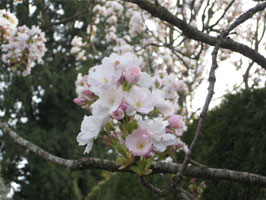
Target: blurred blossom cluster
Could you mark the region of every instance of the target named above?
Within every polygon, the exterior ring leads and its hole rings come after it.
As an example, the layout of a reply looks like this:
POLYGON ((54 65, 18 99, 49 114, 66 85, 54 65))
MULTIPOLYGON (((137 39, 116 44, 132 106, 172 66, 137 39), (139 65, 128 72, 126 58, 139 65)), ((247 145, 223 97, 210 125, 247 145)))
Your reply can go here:
POLYGON ((197 199, 201 199, 201 197, 204 191, 207 186, 205 182, 206 181, 197 182, 199 181, 195 178, 191 178, 189 182, 190 183, 188 187, 188 188, 196 198, 197 199))
POLYGON ((85 54, 85 50, 83 49, 82 48, 86 46, 86 43, 82 42, 82 38, 80 37, 76 36, 72 39, 71 44, 73 46, 70 51, 70 53, 76 56, 76 60, 85 61, 86 59, 85 54))
POLYGON ((31 70, 35 63, 35 62, 40 63, 42 62, 42 58, 46 52, 45 43, 46 41, 44 33, 40 29, 40 28, 36 26, 32 26, 32 28, 28 28, 27 26, 18 26, 18 21, 16 17, 11 13, 5 10, 0 10, 0 26, 1 50, 3 53, 2 57, 2 61, 10 67, 14 72, 18 66, 22 68, 23 72, 22 73, 23 76, 30 74, 31 70))
POLYGON ((15 15, 11 13, 6 10, 2 9, 4 10, 0 10, 0 26, 1 40, 7 40, 13 30, 17 27, 18 23, 18 20, 15 15))

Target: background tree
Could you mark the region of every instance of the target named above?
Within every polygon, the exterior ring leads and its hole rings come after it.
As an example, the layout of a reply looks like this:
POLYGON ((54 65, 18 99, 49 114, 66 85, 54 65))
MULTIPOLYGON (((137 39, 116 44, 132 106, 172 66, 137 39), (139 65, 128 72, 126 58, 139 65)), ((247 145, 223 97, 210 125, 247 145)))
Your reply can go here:
POLYGON ((4 200, 9 199, 7 198, 8 190, 8 189, 5 184, 3 179, 2 178, 1 176, 0 179, 0 198, 4 200))

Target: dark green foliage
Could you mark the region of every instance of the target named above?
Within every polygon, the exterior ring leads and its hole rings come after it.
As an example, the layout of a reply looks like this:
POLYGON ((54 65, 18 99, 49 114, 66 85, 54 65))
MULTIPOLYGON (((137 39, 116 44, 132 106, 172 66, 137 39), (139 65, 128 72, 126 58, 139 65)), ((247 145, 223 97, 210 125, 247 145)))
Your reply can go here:
MULTIPOLYGON (((115 173, 107 175, 105 181, 102 181, 96 186, 93 189, 88 195, 87 200, 129 200, 127 199, 134 200, 152 200, 161 199, 159 200, 168 199, 179 199, 178 194, 174 194, 170 193, 171 194, 164 198, 160 198, 154 193, 142 185, 140 178, 136 174, 122 173, 115 173)), ((145 178, 154 184, 161 187, 166 187, 169 180, 165 177, 158 175, 152 175, 145 178)))
MULTIPOLYGON (((179 191, 170 192, 164 197, 160 197, 149 189, 144 186, 141 181, 139 176, 135 174, 131 173, 117 173, 103 172, 104 180, 99 182, 92 190, 89 194, 86 200, 129 200, 127 199, 134 200, 169 200, 188 199, 188 196, 195 196, 188 190, 188 184, 189 180, 184 176, 183 183, 183 187, 187 192, 181 194, 179 191)), ((169 180, 171 180, 172 175, 152 174, 144 177, 146 181, 150 183, 159 188, 164 189, 169 187, 169 180)))
POLYGON ((0 199, 3 200, 7 200, 8 189, 5 184, 3 179, 2 178, 1 167, 0 170, 0 199))
MULTIPOLYGON (((266 144, 266 89, 265 89, 246 90, 234 95, 228 95, 220 106, 209 112, 204 123, 203 135, 199 142, 193 155, 193 159, 203 164, 216 168, 225 168, 239 171, 243 171, 255 173, 266 176, 266 144)), ((233 199, 266 199, 266 193, 265 189, 257 187, 224 181, 207 181, 207 187, 203 195, 203 199, 233 199)), ((189 126, 188 131, 185 135, 188 144, 192 140, 197 124, 197 119, 193 124, 189 126)))
POLYGON ((132 174, 120 173, 122 174, 117 173, 119 174, 113 174, 104 181, 99 183, 92 191, 89 195, 87 199, 90 200, 109 200, 113 199, 120 200, 125 200, 129 199, 129 198, 133 200, 146 199, 155 199, 156 196, 143 187, 142 186, 140 181, 137 175, 132 174))

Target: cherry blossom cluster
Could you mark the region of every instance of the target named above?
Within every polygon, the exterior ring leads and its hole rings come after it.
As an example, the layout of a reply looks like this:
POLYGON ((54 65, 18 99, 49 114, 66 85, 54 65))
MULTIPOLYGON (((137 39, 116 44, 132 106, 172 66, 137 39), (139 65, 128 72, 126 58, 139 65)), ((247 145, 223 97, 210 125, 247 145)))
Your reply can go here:
POLYGON ((4 9, 3 9, 1 10, 0 11, 0 32, 1 40, 5 40, 4 41, 8 40, 9 37, 12 31, 16 28, 18 24, 18 20, 15 15, 11 13, 4 9))
POLYGON ((5 10, 0 10, 0 22, 1 44, 1 50, 3 53, 2 57, 2 61, 8 65, 12 70, 16 70, 19 65, 23 70, 22 75, 25 76, 31 73, 31 69, 35 63, 42 63, 42 58, 46 52, 45 43, 46 41, 44 33, 40 29, 40 28, 36 26, 32 26, 32 28, 28 28, 27 26, 17 26, 18 22, 17 18, 9 12, 5 10))
POLYGON ((201 199, 201 197, 204 191, 207 186, 205 182, 205 181, 198 182, 196 178, 191 178, 189 183, 190 183, 188 187, 188 188, 197 199, 201 199))
POLYGON ((148 166, 150 160, 162 158, 161 154, 170 155, 168 152, 183 150, 187 153, 187 147, 180 139, 186 127, 182 116, 174 114, 176 110, 173 104, 169 99, 179 98, 176 96, 167 95, 169 90, 173 91, 184 90, 183 83, 174 81, 174 77, 170 76, 169 79, 172 83, 164 83, 162 90, 157 84, 157 88, 151 76, 145 72, 141 71, 142 60, 138 58, 135 54, 128 52, 120 55, 114 53, 103 59, 101 64, 90 68, 88 75, 83 76, 79 73, 76 83, 76 90, 78 97, 74 99, 74 102, 84 108, 91 111, 92 115, 84 117, 81 127, 81 131, 77 137, 78 145, 86 145, 85 153, 90 153, 95 139, 100 138, 106 144, 114 148, 121 156, 118 161, 122 168, 137 163, 132 169, 138 173, 149 173, 148 166), (172 88, 166 91, 164 87, 172 88))
POLYGON ((86 46, 86 43, 82 42, 82 38, 77 36, 76 36, 72 39, 71 44, 73 46, 70 51, 70 53, 75 55, 76 56, 76 60, 80 61, 84 61, 86 60, 85 53, 85 49, 81 49, 86 46))
MULTIPOLYGON (((94 7, 93 11, 96 17, 94 20, 96 25, 101 23, 101 19, 108 24, 105 31, 106 33, 105 37, 106 41, 114 45, 113 50, 114 51, 120 54, 130 51, 134 52, 134 46, 130 43, 134 37, 141 35, 143 36, 144 30, 145 30, 144 21, 147 17, 147 15, 142 15, 138 7, 133 4, 129 3, 125 3, 118 1, 109 1, 105 2, 100 0, 98 0, 98 4, 94 7), (122 33, 118 31, 120 23, 125 23, 128 27, 128 31, 122 33)), ((149 37, 144 37, 142 41, 144 45, 150 41, 147 41, 149 37)), ((97 26, 93 26, 93 31, 97 33, 97 26)), ((88 27, 88 33, 90 30, 88 27)))

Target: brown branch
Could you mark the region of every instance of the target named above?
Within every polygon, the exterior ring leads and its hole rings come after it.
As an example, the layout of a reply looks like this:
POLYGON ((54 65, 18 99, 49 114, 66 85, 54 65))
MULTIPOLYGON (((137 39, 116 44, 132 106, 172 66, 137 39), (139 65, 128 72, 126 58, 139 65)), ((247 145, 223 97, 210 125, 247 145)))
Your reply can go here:
POLYGON ((212 29, 214 27, 222 20, 226 13, 228 11, 235 1, 236 0, 232 0, 226 8, 223 13, 217 21, 212 25, 209 25, 211 26, 204 28, 207 29, 212 29))
MULTIPOLYGON (((169 191, 167 187, 166 189, 160 188, 152 184, 145 180, 144 176, 141 176, 140 178, 141 182, 143 185, 145 187, 150 190, 154 193, 158 195, 160 197, 164 197, 168 195, 169 193, 169 191)), ((194 195, 189 192, 183 189, 182 186, 179 186, 177 189, 180 194, 181 197, 183 197, 183 199, 190 200, 196 200, 197 198, 193 196, 194 195)))
POLYGON ((176 184, 177 185, 187 166, 190 161, 191 155, 197 144, 200 137, 201 137, 203 128, 203 123, 207 113, 209 106, 210 103, 214 93, 214 86, 216 81, 215 72, 218 66, 217 61, 217 59, 218 51, 223 41, 234 28, 243 23, 247 20, 249 19, 255 14, 261 10, 261 4, 258 4, 258 5, 239 16, 227 29, 221 32, 217 38, 215 46, 212 52, 212 63, 209 75, 208 82, 209 80, 208 92, 203 109, 202 110, 196 131, 195 135, 189 149, 181 166, 180 169, 177 174, 173 179, 173 182, 170 188, 175 189, 173 188, 176 184))
MULTIPOLYGON (((198 41, 208 44, 212 46, 215 46, 216 42, 216 37, 213 37, 205 33, 201 32, 197 29, 188 24, 184 21, 178 18, 170 12, 165 8, 160 6, 158 6, 146 0, 122 0, 124 1, 133 3, 137 5, 144 10, 145 10, 153 16, 167 22, 172 25, 175 26, 181 30, 185 37, 198 41)), ((266 69, 266 59, 265 57, 249 47, 243 44, 236 42, 229 38, 225 38, 227 39, 222 40, 220 47, 223 48, 228 49, 232 51, 237 52, 249 58, 253 61, 260 65, 262 68, 266 69)), ((264 10, 266 6, 266 2, 262 3, 257 5, 257 6, 259 10, 260 11, 264 10)))
MULTIPOLYGON (((24 139, 6 125, 0 121, 0 129, 12 139, 16 143, 44 159, 56 164, 60 166, 76 170, 97 169, 112 171, 121 172, 133 172, 128 169, 119 170, 119 166, 113 161, 103 159, 93 158, 89 158, 89 157, 73 160, 61 158, 57 156, 51 154, 39 147, 24 139)), ((188 166, 184 171, 184 175, 191 177, 207 179, 216 180, 224 180, 254 185, 266 187, 266 177, 259 175, 246 172, 235 171, 226 169, 221 169, 205 167, 192 166, 188 166)), ((173 174, 177 173, 181 166, 180 164, 172 163, 154 162, 151 167, 154 173, 158 173, 173 174)))
POLYGON ((158 187, 152 184, 145 180, 144 176, 141 176, 140 179, 143 185, 144 186, 150 190, 154 193, 158 194, 160 197, 166 196, 166 195, 168 192, 168 190, 165 190, 158 187))
POLYGON ((243 81, 245 85, 245 88, 248 89, 249 87, 248 81, 249 77, 249 73, 254 63, 255 62, 251 62, 250 64, 249 62, 249 65, 246 70, 245 74, 243 76, 243 81))
POLYGON ((61 21, 55 22, 50 23, 41 25, 40 28, 43 29, 51 27, 56 25, 65 24, 73 20, 83 14, 87 12, 88 12, 88 7, 85 8, 85 9, 68 18, 61 21))

